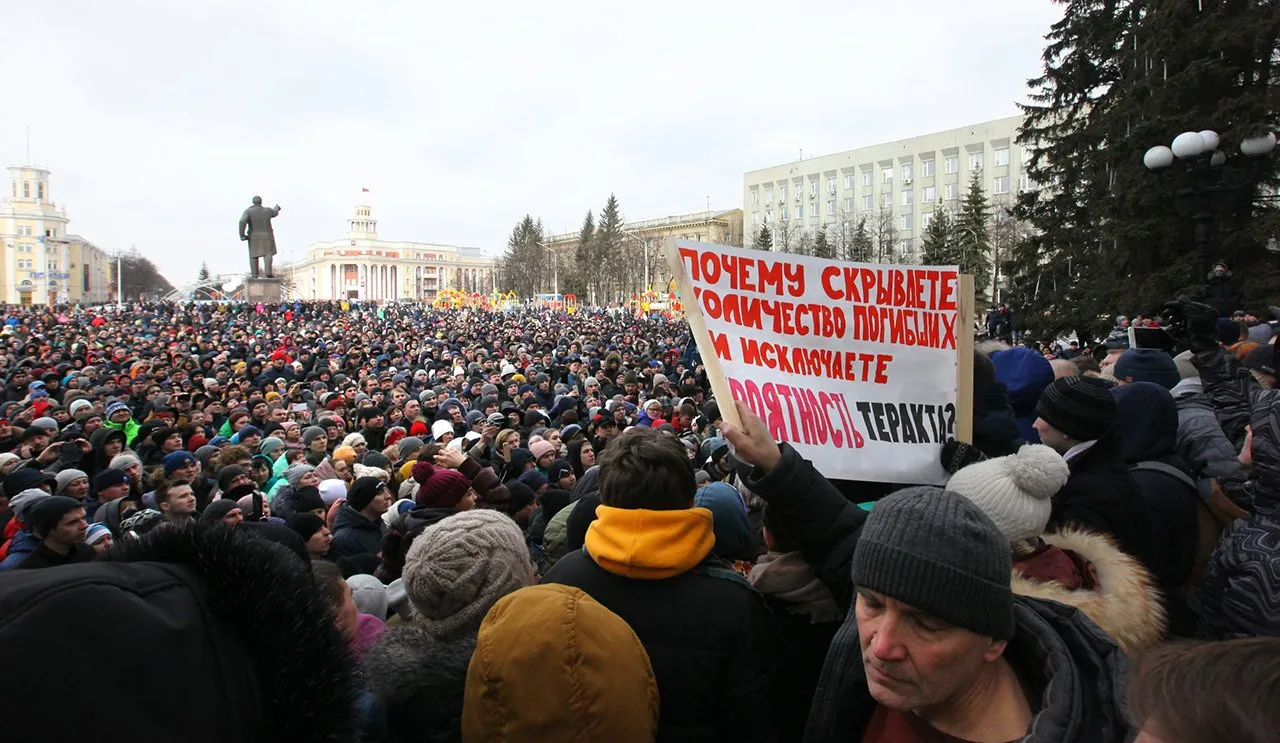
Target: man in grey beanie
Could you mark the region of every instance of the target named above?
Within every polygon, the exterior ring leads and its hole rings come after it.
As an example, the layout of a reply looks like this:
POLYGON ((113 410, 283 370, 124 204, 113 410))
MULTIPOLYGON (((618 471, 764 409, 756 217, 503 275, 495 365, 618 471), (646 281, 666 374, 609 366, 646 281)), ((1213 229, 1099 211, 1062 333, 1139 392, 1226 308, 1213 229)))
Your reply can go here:
POLYGON ((836 596, 847 596, 849 583, 855 592, 851 610, 831 643, 814 696, 805 735, 807 743, 834 743, 838 741, 939 740, 1109 743, 1129 737, 1121 703, 1126 661, 1116 644, 1075 608, 1011 594, 1009 543, 992 521, 965 497, 936 487, 909 487, 878 501, 866 518, 789 445, 773 442, 766 424, 745 404, 736 403, 742 427, 726 423, 722 433, 736 448, 735 457, 752 467, 743 483, 767 501, 780 529, 786 531, 836 596), (844 575, 848 583, 838 586, 833 578, 844 575), (847 574, 835 563, 843 559, 847 574))

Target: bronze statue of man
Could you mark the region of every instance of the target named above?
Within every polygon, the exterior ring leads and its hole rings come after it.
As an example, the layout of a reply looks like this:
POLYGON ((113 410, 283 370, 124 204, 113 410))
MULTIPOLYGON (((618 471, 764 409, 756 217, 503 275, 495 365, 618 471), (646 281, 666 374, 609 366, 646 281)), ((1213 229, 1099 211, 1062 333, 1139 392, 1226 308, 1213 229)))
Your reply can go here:
POLYGON ((245 210, 239 222, 239 232, 240 240, 248 242, 251 271, 251 278, 259 278, 259 258, 265 262, 265 277, 274 278, 272 258, 277 253, 271 220, 279 214, 281 208, 278 204, 273 208, 263 207, 261 196, 254 196, 250 207, 245 210))

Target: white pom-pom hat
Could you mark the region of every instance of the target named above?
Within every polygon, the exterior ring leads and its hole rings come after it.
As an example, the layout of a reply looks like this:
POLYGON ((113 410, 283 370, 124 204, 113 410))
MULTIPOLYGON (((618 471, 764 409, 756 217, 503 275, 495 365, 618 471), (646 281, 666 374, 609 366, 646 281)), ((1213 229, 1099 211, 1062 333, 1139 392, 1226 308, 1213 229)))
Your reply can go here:
POLYGON ((1016 454, 984 461, 963 468, 953 475, 945 488, 966 497, 988 515, 1011 543, 1039 536, 1043 533, 1051 514, 1052 498, 1066 483, 1070 474, 1068 465, 1062 456, 1047 445, 1023 445, 1016 454))

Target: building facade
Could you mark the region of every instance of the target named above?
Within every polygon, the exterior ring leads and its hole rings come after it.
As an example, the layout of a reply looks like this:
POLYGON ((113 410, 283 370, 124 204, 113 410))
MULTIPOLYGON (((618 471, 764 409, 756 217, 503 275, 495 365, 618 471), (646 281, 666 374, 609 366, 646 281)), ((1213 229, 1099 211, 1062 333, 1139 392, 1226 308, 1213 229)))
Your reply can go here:
POLYGON ((419 301, 434 299, 441 290, 450 289, 487 294, 494 290, 494 259, 484 256, 480 248, 413 242, 399 242, 380 239, 370 205, 358 205, 349 221, 346 237, 340 240, 314 243, 307 247, 304 258, 281 269, 289 296, 296 299, 382 301, 408 300, 419 301))
POLYGON ((45 305, 58 303, 97 304, 109 301, 110 278, 107 255, 95 245, 80 236, 67 234, 69 219, 64 208, 56 205, 52 197, 49 170, 31 166, 13 166, 8 169, 11 187, 0 204, 0 246, 3 256, 0 260, 0 301, 10 304, 45 305))
POLYGON ((752 245, 762 226, 768 224, 775 237, 780 231, 789 238, 844 229, 865 219, 869 229, 881 224, 896 237, 897 259, 909 262, 919 258, 921 239, 936 209, 957 210, 975 173, 980 180, 991 205, 1012 205, 1019 191, 1032 187, 1026 175, 1024 152, 1015 140, 1024 117, 1016 116, 746 172, 744 176, 744 201, 746 245, 752 245))

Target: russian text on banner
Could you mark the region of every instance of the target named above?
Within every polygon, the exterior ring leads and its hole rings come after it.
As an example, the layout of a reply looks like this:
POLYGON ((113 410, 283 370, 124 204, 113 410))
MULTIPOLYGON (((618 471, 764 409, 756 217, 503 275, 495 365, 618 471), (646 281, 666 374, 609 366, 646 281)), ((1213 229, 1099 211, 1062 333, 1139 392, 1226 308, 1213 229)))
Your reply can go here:
POLYGON ((965 292, 956 266, 914 266, 851 263, 669 239, 665 250, 700 350, 713 381, 721 383, 716 395, 745 401, 767 424, 774 438, 791 444, 827 477, 901 483, 944 482, 939 448, 949 438, 967 439, 972 334, 964 317, 971 317, 972 290, 965 292))

